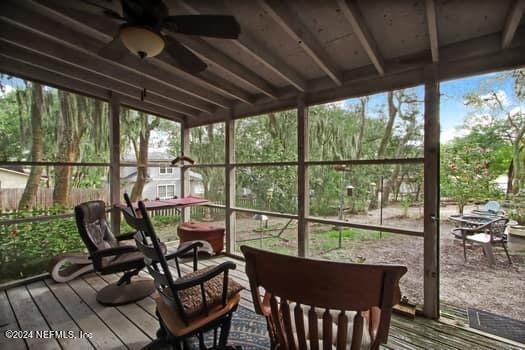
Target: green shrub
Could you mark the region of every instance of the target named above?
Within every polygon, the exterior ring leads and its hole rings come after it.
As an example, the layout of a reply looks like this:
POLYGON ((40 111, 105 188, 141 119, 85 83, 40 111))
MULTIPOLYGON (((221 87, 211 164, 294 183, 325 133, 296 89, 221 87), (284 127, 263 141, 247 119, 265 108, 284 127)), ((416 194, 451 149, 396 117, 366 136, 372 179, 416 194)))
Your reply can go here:
POLYGON ((27 223, 22 223, 14 225, 2 225, 0 232, 0 259, 1 263, 0 272, 0 280, 4 281, 16 278, 22 278, 47 271, 49 262, 53 257, 62 253, 83 251, 85 247, 77 231, 76 225, 73 218, 66 218, 39 222, 27 223))
MULTIPOLYGON (((48 271, 50 261, 53 257, 64 253, 85 251, 85 246, 78 233, 74 218, 67 218, 63 219, 54 219, 46 221, 23 223, 12 225, 0 225, 0 283, 14 279, 23 278, 48 271)), ((180 220, 180 216, 156 216, 151 219, 154 226, 161 231, 175 226, 180 220)), ((13 213, 12 218, 24 218, 35 216, 54 214, 58 215, 68 211, 63 208, 55 208, 44 211, 40 210, 22 211, 13 213)), ((131 227, 122 219, 121 233, 132 232, 131 227)), ((172 233, 170 239, 176 238, 172 233)))

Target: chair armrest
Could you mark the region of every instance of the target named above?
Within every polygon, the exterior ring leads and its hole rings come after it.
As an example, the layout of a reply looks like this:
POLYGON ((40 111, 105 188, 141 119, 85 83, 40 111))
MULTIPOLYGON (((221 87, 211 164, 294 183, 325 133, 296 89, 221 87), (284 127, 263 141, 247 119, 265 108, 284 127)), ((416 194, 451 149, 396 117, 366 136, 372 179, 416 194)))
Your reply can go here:
POLYGON ((201 275, 191 278, 183 280, 184 281, 177 280, 173 283, 176 290, 180 290, 190 288, 197 285, 201 284, 226 271, 231 269, 233 270, 237 267, 233 262, 229 261, 220 264, 211 269, 205 273, 201 275))
POLYGON ((103 257, 114 256, 132 252, 134 252, 138 251, 136 247, 132 246, 120 246, 116 247, 113 247, 100 250, 97 251, 91 254, 93 260, 103 258, 103 257))
POLYGON ((134 234, 135 236, 136 232, 127 232, 129 233, 125 233, 118 236, 116 236, 117 241, 121 241, 134 239, 134 234))
POLYGON ((165 255, 166 260, 169 260, 174 258, 178 258, 180 257, 191 250, 199 248, 203 246, 202 242, 195 242, 181 249, 178 249, 174 252, 165 255))

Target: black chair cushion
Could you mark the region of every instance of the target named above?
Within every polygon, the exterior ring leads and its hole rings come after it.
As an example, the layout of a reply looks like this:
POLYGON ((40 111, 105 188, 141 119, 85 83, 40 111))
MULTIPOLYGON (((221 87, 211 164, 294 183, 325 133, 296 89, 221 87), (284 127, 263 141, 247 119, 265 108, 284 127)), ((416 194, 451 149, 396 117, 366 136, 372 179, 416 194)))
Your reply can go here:
POLYGON ((140 268, 144 267, 144 255, 140 251, 136 251, 113 256, 102 258, 101 265, 101 270, 105 273, 109 273, 120 272, 124 270, 131 270, 136 268, 140 268))
POLYGON ((114 235, 111 231, 109 226, 105 218, 99 218, 92 222, 86 224, 86 231, 94 245, 99 249, 104 249, 118 246, 118 242, 114 235))

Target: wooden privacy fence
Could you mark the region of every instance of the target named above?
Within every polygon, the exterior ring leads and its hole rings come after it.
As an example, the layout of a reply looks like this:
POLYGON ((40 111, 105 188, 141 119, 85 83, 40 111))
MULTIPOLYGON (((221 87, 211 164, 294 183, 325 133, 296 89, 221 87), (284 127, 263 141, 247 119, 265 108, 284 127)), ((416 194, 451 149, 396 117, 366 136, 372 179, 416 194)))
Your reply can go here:
MULTIPOLYGON (((109 187, 104 187, 102 188, 75 188, 71 189, 70 195, 67 207, 73 207, 78 204, 87 201, 100 199, 105 201, 107 204, 109 201, 109 187)), ((0 189, 0 211, 13 211, 18 209, 18 204, 25 189, 15 189, 10 188, 6 189, 0 189)), ((33 202, 33 207, 41 209, 47 209, 53 207, 53 188, 39 188, 33 202)))
MULTIPOLYGON (((19 211, 17 207, 24 190, 22 189, 0 189, 0 220, 12 220, 22 218, 50 216, 72 213, 72 208, 76 205, 86 201, 95 200, 102 200, 109 204, 109 188, 105 187, 98 189, 83 188, 72 189, 69 198, 68 205, 64 208, 53 207, 53 188, 41 188, 38 190, 33 203, 34 209, 19 211)), ((205 206, 191 206, 191 216, 195 218, 200 218, 209 216, 214 217, 224 216, 224 208, 210 207, 205 206)), ((176 208, 159 208, 150 211, 151 216, 179 216, 181 212, 176 208)), ((257 203, 255 198, 238 197, 237 200, 237 205, 244 208, 253 209, 257 208, 257 203)), ((224 200, 213 200, 214 204, 224 205, 224 200)))

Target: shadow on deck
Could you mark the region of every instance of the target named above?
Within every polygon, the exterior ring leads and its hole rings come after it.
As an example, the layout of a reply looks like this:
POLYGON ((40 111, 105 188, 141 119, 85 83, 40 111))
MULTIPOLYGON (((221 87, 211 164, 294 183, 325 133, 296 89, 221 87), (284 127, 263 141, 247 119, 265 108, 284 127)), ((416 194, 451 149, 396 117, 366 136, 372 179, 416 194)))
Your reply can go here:
MULTIPOLYGON (((152 341, 158 328, 153 299, 149 297, 136 303, 117 307, 104 307, 96 302, 96 291, 119 278, 117 274, 102 276, 92 273, 68 283, 58 284, 48 278, 12 287, 0 292, 0 349, 129 349, 140 349, 152 341), (71 331, 77 338, 69 338, 70 333, 50 335, 48 339, 35 337, 24 339, 6 339, 6 330, 21 330, 25 331, 36 330, 71 331), (91 338, 78 338, 80 332, 94 334, 91 338)), ((388 343, 382 349, 521 349, 525 348, 454 325, 454 313, 460 322, 465 313, 461 309, 446 306, 445 322, 439 322, 417 317, 414 321, 398 316, 393 315, 388 343)), ((235 260, 238 269, 231 272, 231 276, 248 289, 248 281, 244 271, 244 261, 235 260)), ((253 311, 251 296, 248 290, 244 290, 242 294, 241 305, 253 311)), ((200 261, 199 266, 209 266, 231 259, 223 256, 200 261)), ((185 271, 192 271, 189 263, 182 266, 185 271)))

